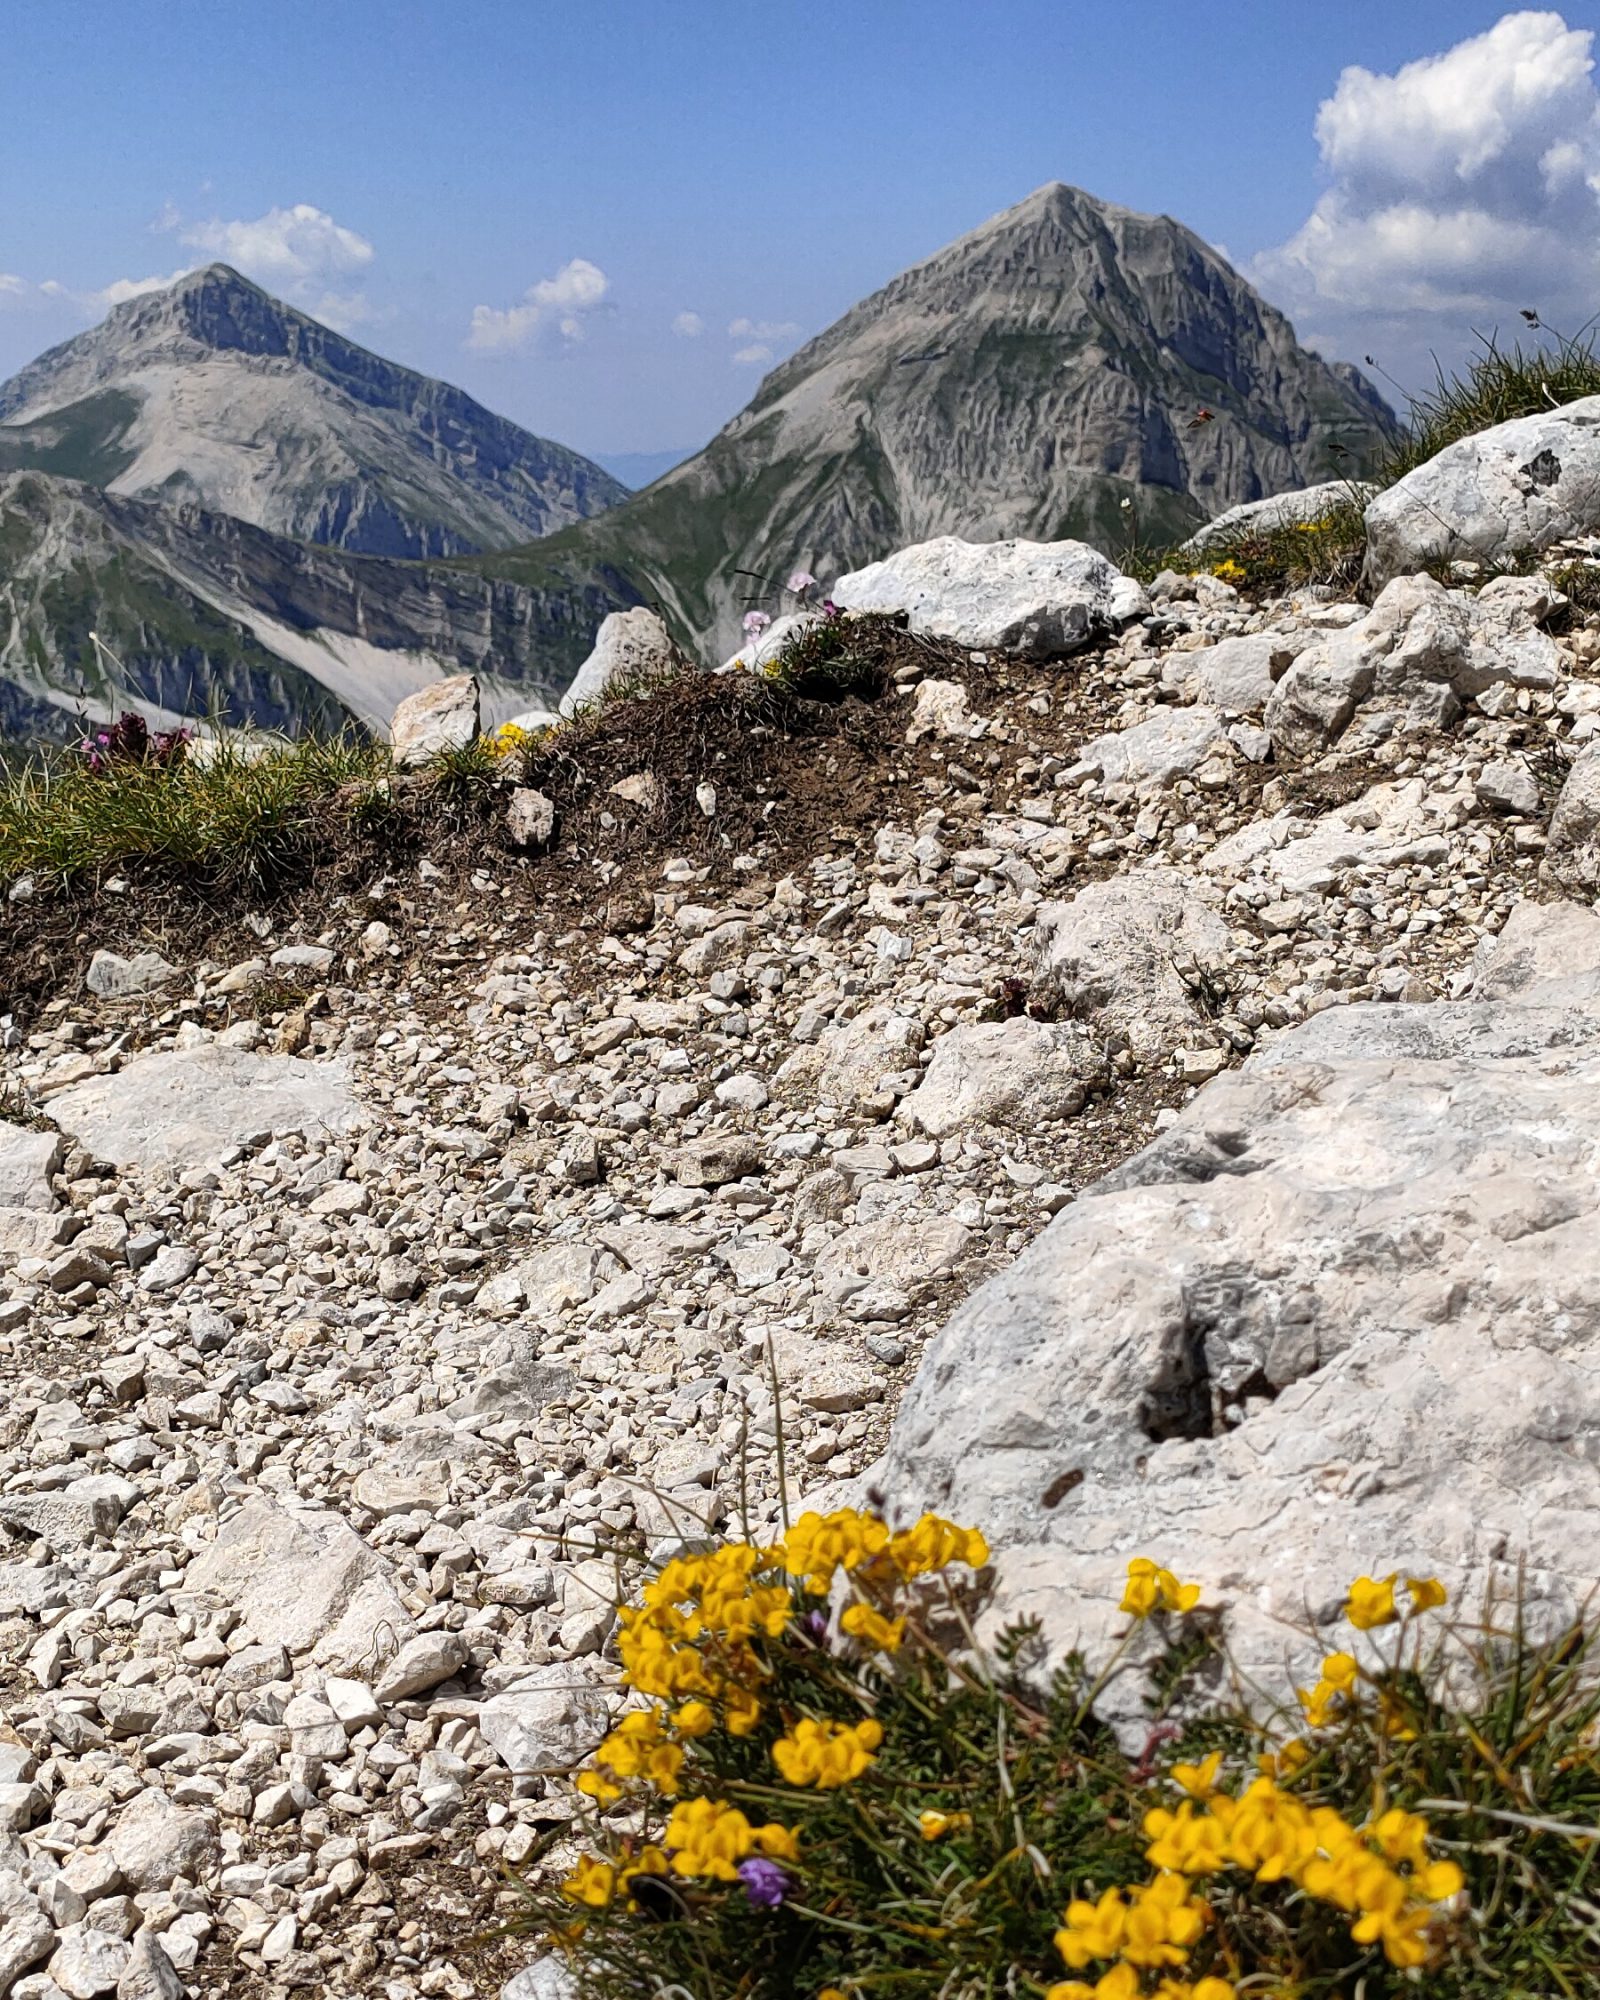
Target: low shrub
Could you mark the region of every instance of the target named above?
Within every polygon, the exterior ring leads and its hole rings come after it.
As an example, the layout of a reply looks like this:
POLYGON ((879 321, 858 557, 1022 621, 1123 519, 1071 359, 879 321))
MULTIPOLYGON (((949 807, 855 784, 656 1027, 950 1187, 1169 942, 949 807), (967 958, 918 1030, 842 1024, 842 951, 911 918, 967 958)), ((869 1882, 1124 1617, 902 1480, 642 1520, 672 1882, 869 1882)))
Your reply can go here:
POLYGON ((1042 1693, 1017 1669, 1030 1635, 1013 1630, 987 1655, 973 1637, 966 1585, 988 1560, 982 1537, 930 1515, 898 1534, 870 1513, 807 1514, 770 1546, 738 1541, 674 1558, 622 1610, 617 1646, 628 1703, 574 1783, 582 1847, 529 1878, 519 1929, 565 1955, 585 2000, 688 1993, 705 2000, 963 2000, 1030 1993, 1051 2000, 1232 2000, 1241 1995, 1310 1996, 1493 1996, 1600 1993, 1600 1907, 1588 1890, 1600 1829, 1600 1708, 1583 1627, 1536 1645, 1516 1620, 1457 1627, 1433 1578, 1363 1577, 1350 1586, 1348 1648, 1328 1653, 1292 1720, 1204 1690, 1231 1685, 1197 1589, 1147 1558, 1129 1563, 1123 1638, 1097 1671, 1073 1657, 1042 1693), (1097 1700, 1134 1649, 1153 1693, 1143 1752, 1129 1757, 1097 1715, 1097 1700))

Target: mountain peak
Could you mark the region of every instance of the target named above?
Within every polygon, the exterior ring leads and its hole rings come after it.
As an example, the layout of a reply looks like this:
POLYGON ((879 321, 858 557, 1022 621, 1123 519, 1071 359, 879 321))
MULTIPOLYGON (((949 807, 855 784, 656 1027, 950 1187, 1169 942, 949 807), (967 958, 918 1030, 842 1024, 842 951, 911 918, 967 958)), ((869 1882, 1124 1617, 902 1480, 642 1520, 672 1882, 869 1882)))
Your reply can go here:
POLYGON ((392 557, 475 553, 555 530, 618 503, 626 489, 590 461, 494 415, 460 390, 387 360, 269 293, 226 262, 212 262, 115 307, 100 325, 48 352, 0 388, 0 463, 31 464, 104 484, 123 494, 158 493, 237 515, 275 532, 392 557))

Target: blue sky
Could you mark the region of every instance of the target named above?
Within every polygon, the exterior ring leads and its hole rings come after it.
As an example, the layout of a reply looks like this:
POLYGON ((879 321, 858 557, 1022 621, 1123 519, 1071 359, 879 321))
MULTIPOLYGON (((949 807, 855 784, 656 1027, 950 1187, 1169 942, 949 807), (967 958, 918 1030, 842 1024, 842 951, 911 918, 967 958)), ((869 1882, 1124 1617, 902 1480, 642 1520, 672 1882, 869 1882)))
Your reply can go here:
POLYGON ((0 376, 102 314, 108 297, 220 254, 394 358, 462 383, 494 408, 593 453, 693 447, 746 401, 765 367, 891 275, 1052 178, 1182 220, 1225 250, 1322 345, 1418 378, 1427 349, 1524 302, 1571 314, 1600 273, 1600 141, 1583 10, 1521 12, 1451 0, 1191 0, 1107 7, 1104 0, 651 0, 452 0, 264 0, 8 0, 0 108, 0 376))

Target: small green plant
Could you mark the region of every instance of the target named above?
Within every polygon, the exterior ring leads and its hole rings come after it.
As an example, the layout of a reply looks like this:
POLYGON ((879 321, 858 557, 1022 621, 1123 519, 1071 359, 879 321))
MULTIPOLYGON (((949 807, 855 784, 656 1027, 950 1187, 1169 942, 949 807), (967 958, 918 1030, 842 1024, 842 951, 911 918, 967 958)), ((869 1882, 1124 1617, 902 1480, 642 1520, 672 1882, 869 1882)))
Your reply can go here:
POLYGON ((991 2000, 1244 2000, 1244 1996, 1386 2000, 1422 1989, 1434 2000, 1600 1994, 1600 1905, 1588 1893, 1600 1832, 1600 1700, 1586 1626, 1539 1641, 1489 1612, 1477 1628, 1448 1621, 1444 1587, 1431 1577, 1359 1577, 1349 1589, 1350 1646, 1327 1654, 1292 1718, 1245 1701, 1218 1650, 1199 1589, 1147 1557, 1131 1561, 1121 1607, 1128 1625, 1098 1673, 1073 1657, 1042 1693, 1016 1671, 1031 1635, 1014 1629, 989 1654, 976 1642, 961 1574, 987 1564, 982 1536, 931 1516, 896 1534, 873 1514, 806 1515, 770 1546, 736 1541, 669 1561, 622 1612, 618 1646, 628 1703, 575 1781, 582 1843, 529 1885, 520 1929, 566 1955, 587 2000, 686 1990, 707 2000, 991 2000), (1153 1690, 1143 1753, 1127 1756, 1095 1713, 1104 1690, 1135 1659, 1153 1690))
POLYGON ((904 628, 893 618, 877 612, 851 616, 829 602, 823 604, 821 618, 794 631, 758 670, 777 689, 801 699, 838 700, 850 695, 872 700, 883 690, 886 662, 904 642, 904 628))

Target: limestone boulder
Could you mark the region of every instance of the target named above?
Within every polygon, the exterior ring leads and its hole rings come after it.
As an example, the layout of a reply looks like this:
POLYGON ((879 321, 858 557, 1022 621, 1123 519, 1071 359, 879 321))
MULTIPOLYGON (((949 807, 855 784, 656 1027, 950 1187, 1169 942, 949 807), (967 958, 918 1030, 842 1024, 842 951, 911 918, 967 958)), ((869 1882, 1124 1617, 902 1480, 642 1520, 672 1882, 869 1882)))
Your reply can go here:
POLYGON ((876 1480, 901 1514, 927 1507, 983 1527, 999 1550, 991 1623, 1038 1614, 1049 1652, 1106 1640, 1128 1556, 1147 1553, 1201 1583, 1242 1666, 1280 1695, 1335 1632, 1347 1580, 1360 1573, 1437 1573, 1470 1605, 1488 1584, 1524 1591, 1534 1616, 1563 1617, 1600 1585, 1600 1559, 1587 1526, 1600 1510, 1600 1466, 1589 1446, 1600 1418, 1600 919, 1572 908, 1524 920, 1480 965, 1476 991, 1507 996, 1427 1005, 1357 1005, 1321 1012, 1200 1092, 1170 1130, 1060 1215, 1015 1264, 971 1295, 936 1339, 903 1406, 876 1480))
POLYGON ((59 1169, 64 1150, 60 1134, 49 1130, 38 1131, 0 1120, 0 1207, 47 1213, 55 1203, 50 1178, 59 1169))
POLYGON ((558 713, 565 718, 598 701, 612 688, 644 683, 670 672, 678 656, 659 613, 645 605, 611 613, 599 625, 593 648, 559 702, 558 713))
POLYGON ((816 1041, 796 1049, 777 1070, 774 1082, 780 1094, 792 1098, 819 1099, 845 1108, 880 1089, 883 1079, 915 1067, 927 1033, 921 1018, 886 1002, 872 1005, 849 1019, 824 1028, 816 1041))
POLYGON ((1544 867, 1546 879, 1571 895, 1593 896, 1600 891, 1600 739, 1591 739, 1575 758, 1559 794, 1550 823, 1544 867))
POLYGON ((229 1150, 259 1138, 291 1132, 318 1138, 341 1136, 365 1123, 364 1113, 350 1090, 348 1067, 341 1061, 311 1062, 288 1056, 254 1054, 216 1041, 138 1056, 120 1071, 73 1084, 50 1099, 47 1112, 61 1130, 95 1156, 119 1167, 182 1169, 210 1165, 229 1150))
POLYGON ((912 632, 965 645, 1041 659, 1070 654, 1150 609, 1144 590, 1097 551, 1077 541, 1038 543, 1020 539, 976 544, 948 535, 904 550, 837 580, 831 595, 846 611, 904 613, 912 632))
POLYGON ((567 1771, 593 1749, 606 1732, 610 1709, 605 1692, 588 1679, 578 1663, 563 1661, 532 1670, 513 1687, 485 1702, 478 1713, 478 1727, 486 1742, 514 1775, 567 1771))
POLYGON ((1306 634, 1270 631, 1226 638, 1199 651, 1169 654, 1163 665, 1163 684, 1227 715, 1258 713, 1266 704, 1278 679, 1309 640, 1306 634))
POLYGON ((1495 565, 1600 528, 1600 396, 1591 396, 1556 409, 1500 424, 1451 444, 1369 502, 1365 512, 1368 575, 1374 585, 1443 562, 1464 558, 1495 565))
POLYGON ((144 951, 127 958, 106 948, 95 952, 85 974, 85 985, 90 992, 101 998, 118 999, 144 996, 170 988, 182 975, 156 951, 144 951))
POLYGON ((1230 938, 1215 888, 1203 878, 1174 868, 1150 867, 1088 885, 1067 902, 1042 905, 1037 917, 1034 993, 1044 1010, 1088 1024, 1102 1036, 1117 1035, 1144 1060, 1161 1060, 1194 1031, 1202 1018, 1196 1000, 1196 981, 1222 965, 1230 938))
POLYGON ((1108 783, 1169 785, 1178 777, 1189 775, 1216 756, 1231 761, 1232 753, 1219 711, 1202 704, 1185 707, 1158 707, 1147 719, 1128 728, 1097 737, 1084 746, 1069 775, 1074 778, 1094 777, 1108 783))
POLYGON ((423 766, 443 755, 468 748, 480 735, 480 685, 475 675, 456 675, 434 682, 405 699, 395 708, 390 727, 391 746, 396 765, 403 769, 423 766))
POLYGON ((291 1653, 307 1653, 334 1671, 371 1670, 375 1656, 397 1651, 413 1633, 412 1621, 400 1599, 390 1565, 336 1513, 311 1509, 290 1511, 263 1497, 250 1500, 222 1526, 212 1544, 188 1567, 186 1588, 214 1593, 239 1613, 258 1643, 283 1646, 291 1653))
POLYGON ((897 1119, 937 1140, 979 1124, 1031 1131, 1039 1122, 1072 1116, 1082 1109, 1091 1085, 1107 1076, 1100 1039, 1077 1022, 1042 1022, 1025 1017, 954 1027, 938 1040, 920 1085, 899 1102, 897 1119))

